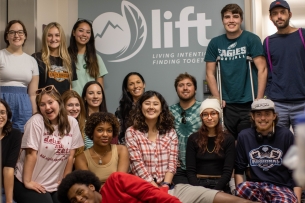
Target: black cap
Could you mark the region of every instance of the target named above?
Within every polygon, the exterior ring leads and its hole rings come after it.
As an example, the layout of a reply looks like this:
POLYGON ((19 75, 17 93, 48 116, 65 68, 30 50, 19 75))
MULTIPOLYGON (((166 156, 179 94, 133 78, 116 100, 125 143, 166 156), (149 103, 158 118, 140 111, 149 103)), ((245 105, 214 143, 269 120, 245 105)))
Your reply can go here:
POLYGON ((273 1, 270 5, 269 11, 271 11, 273 8, 278 7, 282 7, 287 9, 290 10, 290 6, 289 5, 286 1, 282 0, 275 0, 277 1, 273 1))

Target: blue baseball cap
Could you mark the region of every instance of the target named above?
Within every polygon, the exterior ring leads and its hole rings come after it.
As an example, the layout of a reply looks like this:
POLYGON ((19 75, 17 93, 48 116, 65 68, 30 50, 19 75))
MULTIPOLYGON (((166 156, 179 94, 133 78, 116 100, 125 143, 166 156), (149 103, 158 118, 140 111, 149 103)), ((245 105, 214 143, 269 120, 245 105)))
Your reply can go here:
POLYGON ((290 7, 288 3, 286 2, 288 1, 280 0, 275 0, 277 1, 273 1, 270 5, 269 11, 271 11, 273 8, 278 7, 282 7, 287 9, 290 10, 290 7))

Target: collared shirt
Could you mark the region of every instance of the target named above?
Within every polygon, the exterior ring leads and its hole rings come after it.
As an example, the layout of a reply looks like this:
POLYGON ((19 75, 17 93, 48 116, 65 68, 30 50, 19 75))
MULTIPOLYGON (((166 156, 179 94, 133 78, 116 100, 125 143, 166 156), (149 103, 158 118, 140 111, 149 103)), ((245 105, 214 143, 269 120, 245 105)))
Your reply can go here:
POLYGON ((175 131, 176 130, 172 129, 165 134, 161 135, 157 134, 157 137, 155 142, 148 140, 148 133, 144 133, 134 129, 135 128, 131 127, 126 130, 126 146, 128 150, 131 163, 130 165, 131 167, 132 173, 136 175, 149 182, 152 182, 155 178, 158 184, 163 181, 166 173, 169 172, 175 174, 177 165, 178 149, 178 139, 175 131))
POLYGON ((184 170, 186 170, 186 158, 185 160, 186 153, 186 149, 188 137, 195 132, 197 132, 200 127, 201 127, 202 123, 199 110, 200 108, 201 102, 197 101, 191 106, 191 107, 185 110, 185 115, 186 123, 184 124, 181 122, 182 118, 181 114, 183 110, 179 103, 170 106, 170 110, 172 114, 175 118, 175 130, 176 130, 179 142, 179 158, 178 156, 180 167, 184 170))

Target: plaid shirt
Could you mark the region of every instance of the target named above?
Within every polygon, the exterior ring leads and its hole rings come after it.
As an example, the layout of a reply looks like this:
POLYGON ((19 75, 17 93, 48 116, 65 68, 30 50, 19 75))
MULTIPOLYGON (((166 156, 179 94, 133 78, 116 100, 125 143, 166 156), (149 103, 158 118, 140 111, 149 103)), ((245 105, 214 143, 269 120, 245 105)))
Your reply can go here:
POLYGON ((131 164, 130 164, 133 175, 134 174, 151 183, 155 178, 158 184, 163 181, 166 173, 169 172, 175 174, 177 165, 178 149, 178 139, 175 130, 171 129, 170 131, 163 135, 158 134, 155 142, 148 140, 148 133, 143 133, 131 127, 126 130, 126 146, 129 152, 131 164))

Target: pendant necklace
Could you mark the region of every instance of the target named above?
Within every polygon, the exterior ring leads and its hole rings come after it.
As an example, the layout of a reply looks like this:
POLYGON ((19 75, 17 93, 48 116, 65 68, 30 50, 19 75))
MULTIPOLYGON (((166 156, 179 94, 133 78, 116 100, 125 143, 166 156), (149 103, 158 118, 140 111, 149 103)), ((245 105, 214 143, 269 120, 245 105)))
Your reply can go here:
POLYGON ((99 158, 98 165, 102 165, 103 161, 102 163, 102 157, 104 157, 110 150, 103 153, 101 157, 99 154, 92 148, 94 147, 91 148, 94 152, 99 158))

